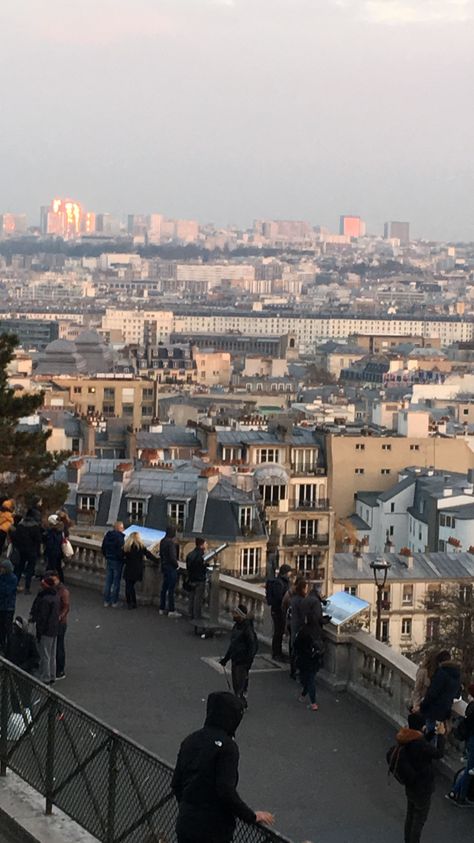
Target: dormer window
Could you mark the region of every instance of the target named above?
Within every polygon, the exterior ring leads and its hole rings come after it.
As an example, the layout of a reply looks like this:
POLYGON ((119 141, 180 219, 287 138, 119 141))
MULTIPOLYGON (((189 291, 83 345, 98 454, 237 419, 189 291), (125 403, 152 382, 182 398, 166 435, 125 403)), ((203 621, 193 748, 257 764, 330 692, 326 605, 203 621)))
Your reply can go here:
POLYGON ((260 463, 275 463, 279 461, 279 450, 274 448, 262 448, 257 451, 257 461, 260 463))
POLYGON ((178 501, 170 501, 168 503, 167 512, 168 518, 175 527, 178 532, 183 532, 186 515, 186 503, 178 501))
POLYGON ((79 508, 84 511, 89 511, 91 512, 96 510, 96 495, 80 495, 79 498, 79 508))
POLYGON ((244 506, 239 508, 239 523, 241 528, 250 528, 252 521, 252 506, 244 506))
POLYGON ((147 514, 147 500, 142 498, 140 499, 129 499, 127 502, 127 510, 129 515, 132 520, 139 520, 144 518, 147 514))

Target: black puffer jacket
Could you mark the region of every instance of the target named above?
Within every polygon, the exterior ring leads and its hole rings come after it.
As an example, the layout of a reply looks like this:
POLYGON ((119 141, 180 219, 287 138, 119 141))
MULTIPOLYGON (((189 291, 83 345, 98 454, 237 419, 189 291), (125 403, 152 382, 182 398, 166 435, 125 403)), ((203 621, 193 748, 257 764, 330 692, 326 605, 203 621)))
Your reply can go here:
POLYGON ((330 622, 330 617, 323 614, 323 605, 322 600, 318 592, 313 589, 303 601, 303 610, 306 622, 311 631, 313 638, 322 640, 323 636, 323 629, 324 625, 330 622))
POLYGON ((225 656, 221 662, 224 664, 230 661, 237 665, 245 665, 250 667, 258 650, 258 642, 251 616, 243 620, 236 621, 232 630, 230 643, 225 656))
POLYGON ((241 701, 230 692, 210 693, 207 703, 207 717, 203 728, 187 737, 181 745, 171 785, 179 804, 177 834, 194 843, 231 843, 237 817, 251 824, 256 822, 255 813, 242 800, 237 792, 239 751, 233 737, 244 713, 241 701))
POLYGON ((460 666, 456 663, 452 661, 441 662, 434 674, 425 696, 420 705, 420 710, 426 719, 442 721, 450 717, 454 699, 460 698, 461 692, 461 675, 460 666))
POLYGON ((206 582, 207 567, 204 558, 204 553, 202 549, 197 547, 186 556, 186 567, 189 581, 193 583, 206 582))
POLYGON ((143 578, 144 566, 145 557, 156 564, 160 560, 144 547, 140 547, 135 545, 128 550, 124 551, 124 568, 123 575, 125 579, 131 582, 141 582, 143 578))
POLYGON ((38 642, 42 636, 49 637, 57 637, 59 629, 60 597, 55 588, 44 588, 39 592, 32 605, 30 617, 36 626, 36 631, 38 642))
POLYGON ((42 530, 33 512, 28 512, 12 531, 11 537, 13 546, 17 551, 21 559, 31 561, 36 560, 40 555, 42 535, 42 530))

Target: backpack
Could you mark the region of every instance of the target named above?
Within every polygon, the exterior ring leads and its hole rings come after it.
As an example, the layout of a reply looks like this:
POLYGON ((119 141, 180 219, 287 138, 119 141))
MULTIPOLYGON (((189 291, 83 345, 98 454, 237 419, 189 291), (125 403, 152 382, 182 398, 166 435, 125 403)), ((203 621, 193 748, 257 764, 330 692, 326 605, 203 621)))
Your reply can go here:
POLYGON ((386 759, 388 766, 388 776, 392 775, 398 782, 404 786, 408 786, 414 782, 416 778, 416 774, 412 765, 406 755, 405 747, 394 745, 388 751, 386 755, 386 759))

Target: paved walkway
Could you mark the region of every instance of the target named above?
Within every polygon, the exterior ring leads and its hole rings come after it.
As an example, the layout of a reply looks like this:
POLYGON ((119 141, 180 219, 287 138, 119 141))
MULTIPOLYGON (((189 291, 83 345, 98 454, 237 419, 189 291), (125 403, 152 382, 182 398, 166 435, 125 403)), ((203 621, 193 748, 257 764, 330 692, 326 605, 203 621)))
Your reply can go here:
MULTIPOLYGON (((393 742, 394 731, 386 721, 347 694, 336 696, 322 688, 319 695, 320 711, 314 714, 296 702, 297 687, 283 670, 257 672, 251 678, 248 711, 238 733, 241 756, 241 794, 255 808, 276 813, 278 829, 297 843, 400 843, 403 839, 404 803, 403 788, 395 782, 388 784, 385 751, 393 742)), ((68 662, 66 679, 56 686, 59 691, 173 764, 182 738, 202 724, 208 692, 227 688, 223 677, 204 660, 224 654, 227 638, 202 640, 191 634, 188 622, 160 617, 155 609, 124 610, 103 609, 99 594, 73 587, 71 613, 67 641, 68 662)), ((443 798, 447 782, 440 780, 425 834, 426 843, 444 843, 448 840, 470 841, 474 831, 474 809, 458 810, 443 798)), ((27 614, 32 599, 19 595, 16 611, 27 614)))

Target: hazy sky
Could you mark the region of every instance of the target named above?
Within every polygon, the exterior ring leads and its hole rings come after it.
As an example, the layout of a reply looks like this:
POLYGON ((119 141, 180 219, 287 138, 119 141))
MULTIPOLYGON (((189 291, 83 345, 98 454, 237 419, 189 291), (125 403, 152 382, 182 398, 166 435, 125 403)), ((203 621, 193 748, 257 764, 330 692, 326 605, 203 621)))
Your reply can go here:
POLYGON ((0 5, 1 130, 0 135, 0 210, 27 211, 34 222, 52 195, 71 195, 92 210, 118 212, 163 212, 168 215, 244 224, 261 217, 306 219, 335 229, 340 212, 363 215, 371 231, 379 231, 385 219, 410 219, 415 236, 474 239, 474 0, 74 0, 3 0, 0 5))

